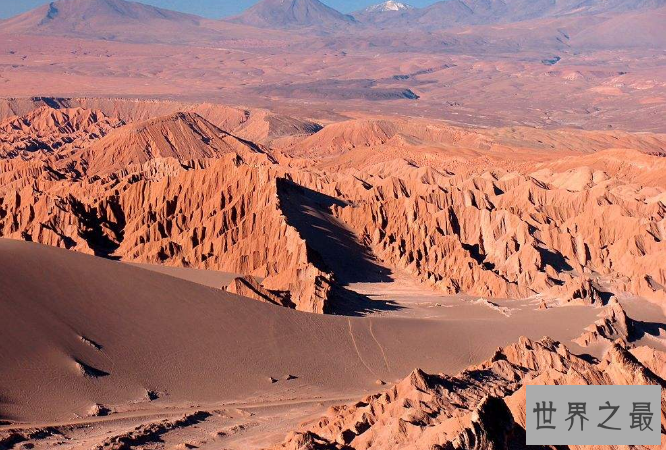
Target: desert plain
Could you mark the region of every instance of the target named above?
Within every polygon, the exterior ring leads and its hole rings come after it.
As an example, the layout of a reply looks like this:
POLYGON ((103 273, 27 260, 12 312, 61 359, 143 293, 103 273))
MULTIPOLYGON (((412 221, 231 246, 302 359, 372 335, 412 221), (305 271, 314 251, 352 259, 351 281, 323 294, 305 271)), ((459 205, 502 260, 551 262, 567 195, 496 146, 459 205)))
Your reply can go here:
MULTIPOLYGON (((262 0, 237 17, 211 19, 121 0, 60 0, 0 22, 0 449, 39 448, 106 449, 393 449, 428 450, 525 448, 525 386, 532 384, 666 384, 666 3, 660 0, 602 1, 445 0, 420 9, 392 1, 345 15, 315 0, 262 0)), ((666 394, 662 393, 661 448, 666 447, 666 394)))

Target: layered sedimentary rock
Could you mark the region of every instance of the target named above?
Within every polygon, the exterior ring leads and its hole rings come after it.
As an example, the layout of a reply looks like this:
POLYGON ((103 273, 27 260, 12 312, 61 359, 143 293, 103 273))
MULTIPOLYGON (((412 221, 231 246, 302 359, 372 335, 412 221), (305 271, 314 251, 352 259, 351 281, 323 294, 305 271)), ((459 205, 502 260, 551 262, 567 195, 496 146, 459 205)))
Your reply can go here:
MULTIPOLYGON (((384 392, 369 396, 354 404, 332 407, 324 417, 302 425, 300 429, 289 434, 284 443, 276 448, 295 450, 346 449, 376 449, 397 448, 414 450, 449 449, 493 449, 522 448, 525 441, 525 386, 530 384, 650 384, 665 387, 666 381, 648 368, 663 359, 665 354, 657 351, 631 353, 620 345, 614 344, 600 362, 588 362, 570 353, 565 346, 546 338, 536 342, 522 337, 518 343, 499 349, 491 359, 477 366, 471 367, 455 376, 427 374, 417 368, 401 382, 384 392)), ((662 408, 661 418, 662 430, 666 419, 662 408)), ((666 404, 666 394, 662 394, 662 406, 666 404)), ((662 433, 662 443, 666 438, 662 433)))
POLYGON ((547 292, 550 294, 558 296, 560 303, 565 304, 592 305, 598 306, 604 304, 603 291, 589 278, 582 277, 572 281, 563 287, 555 286, 547 292))
POLYGON ((138 100, 130 98, 30 98, 10 98, 0 99, 0 121, 21 119, 32 114, 34 110, 63 111, 74 109, 97 111, 110 118, 116 118, 124 123, 133 123, 181 113, 192 113, 197 115, 226 132, 250 141, 265 144, 282 137, 304 137, 319 131, 322 127, 317 123, 310 120, 275 114, 265 110, 233 107, 215 103, 193 103, 163 100, 138 100))
MULTIPOLYGON (((296 140, 287 140, 277 143, 287 154, 297 157, 306 157, 321 161, 321 166, 329 168, 364 168, 396 158, 407 158, 419 165, 440 166, 443 161, 456 161, 461 166, 476 158, 490 157, 512 162, 514 166, 542 161, 545 175, 554 154, 564 157, 578 157, 589 154, 588 162, 607 169, 619 164, 615 162, 604 163, 605 157, 595 161, 594 153, 616 149, 630 149, 656 155, 666 153, 666 136, 662 134, 648 135, 635 134, 618 131, 589 132, 578 130, 545 130, 523 127, 484 129, 464 128, 438 122, 390 117, 379 118, 365 117, 330 124, 311 136, 296 140)), ((571 161, 566 158, 558 158, 556 164, 566 165, 571 161)), ((628 166, 627 161, 623 160, 624 171, 628 166)))

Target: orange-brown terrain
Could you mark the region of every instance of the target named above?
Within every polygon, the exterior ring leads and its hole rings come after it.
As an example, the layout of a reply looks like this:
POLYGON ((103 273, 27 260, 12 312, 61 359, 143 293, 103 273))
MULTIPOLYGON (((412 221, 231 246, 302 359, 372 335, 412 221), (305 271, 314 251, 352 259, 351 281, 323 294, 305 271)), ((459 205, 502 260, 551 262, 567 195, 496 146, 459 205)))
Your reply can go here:
MULTIPOLYGON (((386 5, 345 15, 314 0, 262 1, 240 16, 218 21, 120 0, 61 0, 0 23, 0 267, 0 448, 162 449, 512 449, 525 447, 525 386, 531 384, 666 384, 666 90, 662 1, 554 2, 447 0, 422 9, 386 5), (626 30, 621 43, 611 38, 614 30, 626 30)), ((662 394, 662 449, 666 444, 666 394, 662 394)))

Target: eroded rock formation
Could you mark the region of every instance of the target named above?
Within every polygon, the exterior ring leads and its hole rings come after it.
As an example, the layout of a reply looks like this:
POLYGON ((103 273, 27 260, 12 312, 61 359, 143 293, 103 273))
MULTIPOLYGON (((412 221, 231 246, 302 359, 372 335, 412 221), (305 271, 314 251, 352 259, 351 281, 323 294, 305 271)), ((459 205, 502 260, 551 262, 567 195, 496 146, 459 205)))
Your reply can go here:
MULTIPOLYGON (((650 198, 661 191, 625 184, 618 179, 604 180, 578 193, 540 182, 528 174, 500 171, 491 171, 471 176, 449 176, 438 171, 415 168, 403 177, 364 176, 363 180, 371 186, 362 199, 355 199, 353 208, 334 208, 333 213, 353 228, 384 261, 412 272, 423 280, 449 292, 466 292, 486 296, 527 296, 559 286, 559 295, 566 296, 566 291, 582 283, 580 292, 570 294, 591 303, 600 302, 599 293, 578 275, 593 272, 609 277, 618 285, 626 285, 628 280, 648 276, 655 281, 651 286, 661 285, 665 281, 663 265, 659 262, 664 251, 665 204, 650 198)), ((631 292, 652 296, 656 289, 632 286, 631 292)))
POLYGON ((100 111, 78 108, 54 109, 47 106, 43 106, 34 110, 23 116, 10 118, 0 123, 0 159, 9 159, 14 158, 29 159, 37 155, 49 155, 57 153, 62 156, 82 148, 87 144, 103 137, 114 129, 123 126, 124 122, 118 119, 106 116, 100 111))
MULTIPOLYGON (((427 374, 417 368, 401 382, 384 392, 368 396, 357 403, 330 408, 324 417, 302 425, 300 429, 289 434, 284 443, 275 448, 294 450, 347 449, 380 449, 397 448, 413 450, 452 449, 494 449, 523 448, 525 440, 525 386, 529 384, 651 384, 666 387, 666 381, 648 368, 663 359, 665 354, 657 351, 631 353, 620 345, 614 343, 600 362, 588 362, 570 353, 565 346, 546 338, 536 342, 522 337, 518 343, 499 349, 491 359, 477 366, 471 367, 455 376, 427 374)), ((662 431, 666 420, 663 410, 661 416, 662 431)), ((666 394, 662 394, 662 405, 666 405, 666 394)))
MULTIPOLYGON (((339 155, 324 154, 318 167, 248 141, 219 128, 194 112, 175 113, 122 126, 120 120, 83 110, 49 110, 44 107, 28 116, 5 121, 12 133, 49 134, 38 130, 53 128, 53 139, 67 143, 21 159, 13 149, 0 162, 0 235, 126 260, 216 269, 262 277, 265 290, 288 292, 288 303, 304 311, 324 312, 333 308, 332 300, 346 283, 391 281, 391 270, 403 270, 435 288, 450 293, 465 293, 487 297, 527 297, 538 294, 551 301, 602 305, 610 294, 599 288, 597 280, 603 280, 608 290, 665 299, 666 193, 661 186, 642 187, 637 168, 623 169, 607 166, 608 172, 569 160, 561 171, 540 164, 519 166, 499 160, 450 158, 443 154, 419 165, 406 159, 405 148, 396 144, 395 152, 387 151, 383 162, 349 168, 331 161, 344 161, 348 144, 362 142, 368 127, 391 132, 369 146, 388 145, 408 128, 405 124, 354 123, 350 131, 343 124, 315 133, 330 146, 340 142, 339 155), (31 117, 54 116, 39 126, 31 117), (631 172, 634 182, 622 181, 631 172)), ((415 127, 423 139, 480 144, 476 133, 450 128, 426 131, 415 127)), ((266 135, 236 111, 226 111, 217 122, 266 135)), ((659 167, 660 158, 635 152, 634 160, 659 167)), ((306 127, 284 120, 297 133, 289 139, 305 142, 314 139, 299 135, 306 127)), ((214 118, 216 110, 201 109, 214 118)), ((125 110, 122 117, 134 117, 125 110)))
POLYGON ((573 341, 582 346, 587 346, 591 344, 600 342, 609 343, 615 340, 620 340, 625 344, 631 339, 633 332, 633 326, 632 319, 627 316, 625 310, 619 302, 616 297, 612 297, 596 322, 588 327, 581 336, 573 341))

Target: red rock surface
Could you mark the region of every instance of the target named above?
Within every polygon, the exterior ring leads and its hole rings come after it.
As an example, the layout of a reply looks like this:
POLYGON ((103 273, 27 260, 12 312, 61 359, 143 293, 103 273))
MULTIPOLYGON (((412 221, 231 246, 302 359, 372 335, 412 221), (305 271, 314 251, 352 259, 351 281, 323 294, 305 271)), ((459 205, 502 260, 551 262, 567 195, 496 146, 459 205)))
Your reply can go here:
MULTIPOLYGON (((417 369, 401 382, 384 392, 366 397, 356 403, 330 408, 326 416, 308 423, 288 435, 284 443, 274 448, 297 450, 344 449, 380 449, 397 448, 414 450, 447 449, 490 449, 523 448, 525 440, 525 386, 531 384, 630 384, 666 386, 666 381, 648 368, 666 356, 661 352, 637 351, 635 356, 620 345, 614 344, 599 363, 590 363, 570 353, 566 347, 547 338, 537 341, 522 338, 518 343, 499 349, 491 359, 477 366, 471 367, 455 376, 427 374, 417 369)), ((661 418, 662 430, 666 419, 662 408, 661 418)), ((662 394, 662 407, 666 404, 666 394, 662 394)), ((662 445, 666 440, 666 435, 662 434, 662 445)))
MULTIPOLYGON (((262 277, 264 288, 291 293, 289 302, 304 311, 325 312, 350 300, 336 287, 352 282, 389 280, 391 270, 404 270, 440 291, 492 297, 527 297, 537 294, 564 302, 603 304, 605 292, 591 281, 592 274, 606 278, 612 292, 625 292, 663 300, 666 274, 661 263, 666 255, 664 188, 655 184, 661 158, 632 152, 632 167, 596 167, 591 155, 554 162, 525 163, 519 166, 509 160, 454 156, 456 145, 467 146, 455 136, 474 136, 471 142, 479 143, 477 131, 453 128, 430 134, 429 140, 440 140, 448 147, 424 160, 417 149, 374 139, 372 130, 352 124, 350 141, 345 123, 332 130, 329 126, 309 137, 293 136, 302 143, 324 138, 338 159, 347 156, 350 142, 370 142, 368 149, 354 148, 377 160, 347 168, 331 163, 331 153, 315 146, 312 153, 321 162, 319 168, 308 167, 305 161, 238 137, 211 124, 196 113, 176 113, 120 126, 119 120, 81 110, 40 110, 6 122, 3 133, 6 142, 33 129, 71 143, 25 158, 5 157, 1 177, 6 181, 1 200, 0 235, 128 260, 215 269, 262 277), (648 186, 641 186, 641 173, 648 173, 648 186), (384 154, 377 157, 377 144, 384 154)), ((643 149, 650 144, 638 135, 629 135, 624 142, 643 149)), ((576 137, 583 142, 590 137, 585 133, 576 137)))

